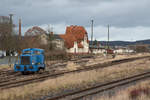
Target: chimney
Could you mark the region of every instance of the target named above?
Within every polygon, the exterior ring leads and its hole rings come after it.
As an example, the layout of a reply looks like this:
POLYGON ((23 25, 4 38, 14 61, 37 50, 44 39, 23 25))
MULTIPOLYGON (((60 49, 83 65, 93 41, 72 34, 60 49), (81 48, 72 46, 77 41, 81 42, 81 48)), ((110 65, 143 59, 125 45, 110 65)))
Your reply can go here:
POLYGON ((10 24, 12 24, 12 18, 13 14, 9 14, 10 18, 10 24))
POLYGON ((50 32, 51 35, 53 35, 53 32, 50 32))
POLYGON ((12 23, 13 25, 12 18, 13 14, 9 14, 10 18, 10 23, 9 21, 10 27, 10 32, 11 34, 13 30, 13 26, 12 23))
POLYGON ((21 39, 21 19, 19 19, 19 39, 21 39))

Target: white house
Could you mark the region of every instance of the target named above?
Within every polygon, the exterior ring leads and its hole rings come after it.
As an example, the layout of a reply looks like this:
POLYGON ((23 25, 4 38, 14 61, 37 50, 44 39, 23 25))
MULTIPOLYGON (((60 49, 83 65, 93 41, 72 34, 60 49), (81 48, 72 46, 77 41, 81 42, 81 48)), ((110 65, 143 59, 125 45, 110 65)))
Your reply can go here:
MULTIPOLYGON (((25 34, 26 39, 28 39, 31 44, 31 40, 33 45, 33 43, 37 44, 34 42, 40 41, 40 44, 43 45, 47 45, 48 43, 49 35, 51 35, 53 38, 52 42, 55 44, 58 49, 62 49, 64 46, 64 42, 62 38, 58 35, 56 34, 47 34, 47 32, 43 29, 37 26, 35 26, 31 28, 26 31, 25 34)), ((38 43, 37 45, 39 45, 38 43)))
POLYGON ((133 50, 125 47, 123 48, 118 48, 114 50, 115 53, 120 54, 132 53, 136 51, 133 50))
POLYGON ((104 48, 93 48, 92 51, 92 53, 97 54, 101 54, 106 53, 106 49, 104 48))
POLYGON ((74 25, 67 27, 66 29, 66 33, 62 35, 60 35, 60 36, 63 40, 64 38, 65 46, 67 53, 74 53, 72 54, 76 53, 79 54, 77 53, 81 54, 79 53, 89 53, 89 45, 88 36, 86 30, 85 31, 84 27, 80 26, 72 26, 74 25))
POLYGON ((0 49, 0 58, 2 56, 6 56, 6 51, 1 51, 0 49))

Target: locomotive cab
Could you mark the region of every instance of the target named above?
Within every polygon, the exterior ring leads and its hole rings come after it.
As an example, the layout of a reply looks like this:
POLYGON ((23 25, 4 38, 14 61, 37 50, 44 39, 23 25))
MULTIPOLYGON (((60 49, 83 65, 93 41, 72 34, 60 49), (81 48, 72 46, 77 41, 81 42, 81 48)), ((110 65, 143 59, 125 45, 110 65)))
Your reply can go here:
POLYGON ((18 63, 14 65, 14 71, 17 72, 22 72, 23 74, 27 72, 37 72, 41 70, 42 69, 44 70, 45 69, 44 58, 44 50, 35 48, 28 48, 30 49, 25 49, 23 50, 21 55, 19 56, 18 63))

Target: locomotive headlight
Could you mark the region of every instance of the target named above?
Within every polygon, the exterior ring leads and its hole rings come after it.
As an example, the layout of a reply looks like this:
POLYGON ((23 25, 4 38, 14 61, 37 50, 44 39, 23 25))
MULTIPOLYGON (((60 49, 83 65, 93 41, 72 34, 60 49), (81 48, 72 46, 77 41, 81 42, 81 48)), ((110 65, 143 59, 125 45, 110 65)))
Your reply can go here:
POLYGON ((16 69, 20 69, 20 66, 16 66, 16 69))
POLYGON ((28 67, 24 66, 24 70, 28 69, 26 68, 28 67))
POLYGON ((29 66, 30 69, 33 69, 33 66, 29 66))

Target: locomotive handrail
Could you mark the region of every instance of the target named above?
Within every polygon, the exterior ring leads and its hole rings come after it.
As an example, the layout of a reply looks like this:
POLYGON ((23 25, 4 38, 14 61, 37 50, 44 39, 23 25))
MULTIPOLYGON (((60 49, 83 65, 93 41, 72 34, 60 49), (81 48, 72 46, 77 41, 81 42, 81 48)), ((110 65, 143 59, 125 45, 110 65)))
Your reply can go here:
POLYGON ((28 51, 29 51, 31 52, 27 54, 35 54, 35 51, 39 52, 41 54, 45 53, 44 52, 44 50, 43 49, 33 48, 26 48, 28 49, 23 49, 23 54, 28 51))

